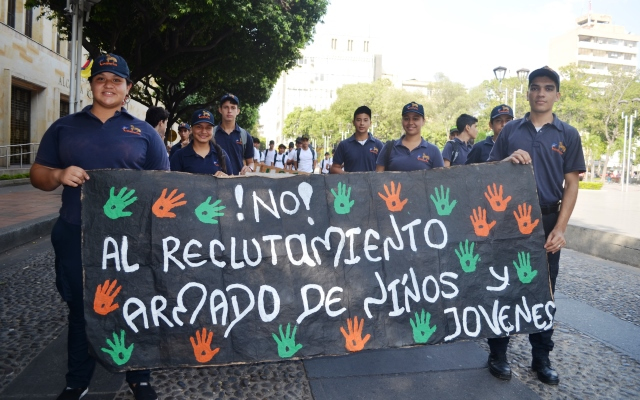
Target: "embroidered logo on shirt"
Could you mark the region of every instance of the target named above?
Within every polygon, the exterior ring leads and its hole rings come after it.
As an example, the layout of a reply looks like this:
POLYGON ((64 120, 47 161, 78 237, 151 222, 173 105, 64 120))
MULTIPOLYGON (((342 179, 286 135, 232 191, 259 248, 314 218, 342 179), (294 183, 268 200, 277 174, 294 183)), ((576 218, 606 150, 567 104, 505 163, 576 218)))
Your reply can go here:
POLYGON ((562 155, 565 153, 566 149, 566 148, 562 142, 559 142, 559 144, 555 143, 552 144, 551 150, 556 152, 562 155))
POLYGON ((377 147, 372 147, 371 149, 370 147, 370 152, 375 154, 377 155, 379 151, 377 147))
POLYGON ((237 139, 235 143, 238 145, 242 146, 242 142, 241 139, 237 139))
POLYGON ((426 163, 430 161, 430 157, 424 153, 423 152, 422 156, 417 157, 418 160, 426 163))
POLYGON ((133 125, 128 126, 130 127, 124 126, 122 128, 124 132, 132 133, 138 135, 142 134, 141 133, 141 130, 133 125))

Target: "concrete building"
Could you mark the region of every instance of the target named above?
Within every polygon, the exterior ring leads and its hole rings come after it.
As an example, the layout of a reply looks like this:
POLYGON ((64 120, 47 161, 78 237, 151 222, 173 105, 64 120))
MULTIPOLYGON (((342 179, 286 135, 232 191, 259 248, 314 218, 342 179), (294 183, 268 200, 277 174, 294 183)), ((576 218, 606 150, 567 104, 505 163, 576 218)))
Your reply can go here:
POLYGON ((640 36, 627 32, 623 26, 613 24, 611 16, 602 14, 589 13, 576 19, 577 26, 570 31, 552 40, 550 44, 549 65, 554 69, 574 63, 589 73, 596 75, 607 75, 612 68, 618 68, 624 71, 631 72, 636 71, 638 64, 638 44, 640 36))
POLYGON ((270 99, 260 108, 260 123, 266 138, 283 142, 282 132, 286 116, 296 107, 304 108, 309 106, 317 110, 327 109, 336 99, 336 90, 344 85, 367 82, 372 82, 382 76, 382 55, 376 55, 368 37, 356 36, 341 36, 326 34, 316 36, 313 43, 304 49, 296 67, 282 74, 273 90, 270 99))
MULTIPOLYGON (((0 0, 0 175, 11 165, 12 172, 19 171, 21 163, 27 169, 34 157, 39 143, 45 131, 56 119, 69 113, 70 62, 70 47, 67 41, 61 38, 54 22, 46 18, 38 18, 41 9, 29 9, 25 7, 25 0, 0 0)), ((81 86, 82 106, 92 103, 88 82, 84 79, 81 86)), ((132 101, 127 109, 139 118, 145 118, 146 107, 132 101)))

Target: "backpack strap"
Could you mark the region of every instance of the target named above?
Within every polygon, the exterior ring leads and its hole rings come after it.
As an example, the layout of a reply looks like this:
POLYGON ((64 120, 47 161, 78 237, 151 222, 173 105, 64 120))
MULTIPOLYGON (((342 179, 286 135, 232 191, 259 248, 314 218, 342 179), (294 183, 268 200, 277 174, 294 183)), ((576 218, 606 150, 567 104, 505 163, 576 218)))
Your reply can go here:
POLYGON ((244 157, 244 152, 245 152, 248 135, 247 131, 240 127, 239 126, 240 131, 242 147, 243 147, 243 159, 244 157))
POLYGON ((451 165, 453 165, 453 163, 457 158, 459 154, 459 145, 455 140, 451 140, 448 142, 451 142, 453 147, 451 165))

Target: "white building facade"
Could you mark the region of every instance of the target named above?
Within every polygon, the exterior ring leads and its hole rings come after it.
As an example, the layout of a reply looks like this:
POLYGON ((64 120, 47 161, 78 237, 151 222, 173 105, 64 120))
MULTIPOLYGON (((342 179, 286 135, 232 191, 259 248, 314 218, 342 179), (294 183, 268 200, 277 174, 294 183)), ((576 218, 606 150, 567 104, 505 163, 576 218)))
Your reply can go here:
POLYGON ((270 99, 260 108, 260 122, 265 138, 283 142, 282 132, 286 116, 296 107, 304 108, 309 106, 318 111, 329 108, 336 99, 336 90, 345 84, 369 83, 382 76, 382 56, 374 54, 372 45, 368 37, 346 36, 334 36, 325 34, 315 38, 313 43, 304 49, 296 67, 282 74, 273 90, 270 99))
POLYGON ((640 39, 639 35, 628 33, 623 26, 614 25, 611 17, 603 14, 590 13, 576 19, 577 26, 570 31, 552 40, 550 44, 549 57, 550 66, 555 69, 574 63, 588 73, 596 75, 607 75, 613 67, 628 72, 634 72, 638 65, 638 43, 640 39))

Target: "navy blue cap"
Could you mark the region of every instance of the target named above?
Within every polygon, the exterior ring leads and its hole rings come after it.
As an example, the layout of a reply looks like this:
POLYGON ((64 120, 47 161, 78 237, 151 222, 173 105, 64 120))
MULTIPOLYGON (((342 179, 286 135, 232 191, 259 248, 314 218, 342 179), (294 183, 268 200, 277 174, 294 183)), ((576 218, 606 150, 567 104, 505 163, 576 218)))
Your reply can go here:
POLYGON ((220 104, 222 104, 226 101, 228 100, 234 103, 239 106, 239 101, 238 97, 233 94, 229 93, 228 93, 224 95, 223 95, 220 101, 220 104))
POLYGON ((182 129, 191 130, 191 126, 187 123, 183 123, 185 122, 181 123, 180 123, 178 127, 178 130, 182 129))
POLYGON ((492 111, 490 116, 490 120, 494 120, 493 119, 498 117, 501 115, 507 115, 513 118, 514 116, 512 108, 505 104, 503 104, 496 106, 492 111))
POLYGON ((91 71, 91 77, 103 72, 109 72, 126 79, 130 79, 130 73, 129 68, 125 60, 120 56, 113 54, 104 54, 95 59, 92 66, 91 71))
POLYGON ((191 120, 191 125, 195 125, 203 122, 208 123, 213 126, 215 126, 215 124, 213 114, 211 111, 204 109, 199 109, 193 113, 191 120))
POLYGON ((534 79, 538 77, 545 76, 551 79, 556 85, 556 89, 559 93, 560 89, 560 78, 557 72, 545 65, 544 67, 537 69, 530 73, 528 78, 530 86, 534 79))
POLYGON ((402 110, 402 115, 404 115, 408 113, 416 113, 424 117, 424 109, 422 105, 415 102, 411 102, 404 106, 402 110))

